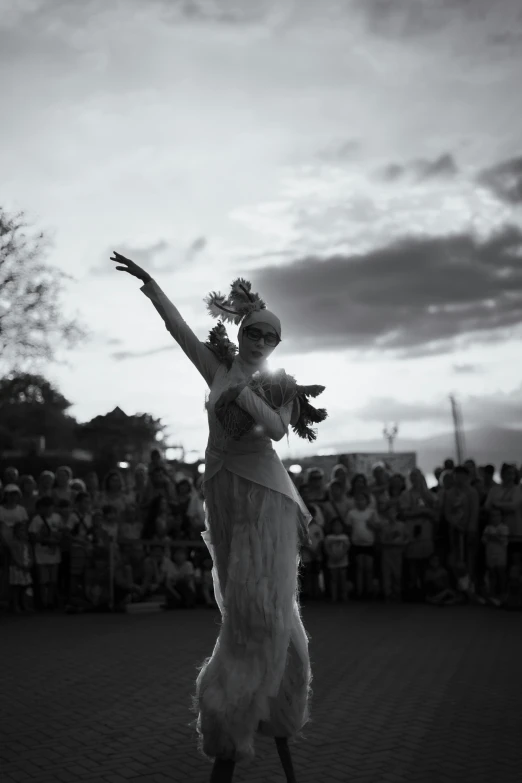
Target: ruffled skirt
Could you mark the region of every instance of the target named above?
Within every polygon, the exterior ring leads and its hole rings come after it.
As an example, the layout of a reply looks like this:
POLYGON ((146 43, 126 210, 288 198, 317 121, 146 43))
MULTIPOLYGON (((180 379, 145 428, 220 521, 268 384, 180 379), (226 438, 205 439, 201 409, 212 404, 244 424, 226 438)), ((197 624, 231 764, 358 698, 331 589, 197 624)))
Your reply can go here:
POLYGON ((302 622, 298 597, 299 543, 308 536, 306 521, 298 505, 287 496, 238 476, 223 468, 205 484, 207 513, 206 530, 201 534, 213 559, 213 580, 215 596, 222 615, 221 627, 212 656, 204 661, 197 678, 193 707, 198 716, 196 722, 200 752, 212 759, 217 756, 238 761, 255 758, 254 737, 256 732, 268 736, 295 737, 308 721, 312 679, 308 651, 308 638, 302 622))

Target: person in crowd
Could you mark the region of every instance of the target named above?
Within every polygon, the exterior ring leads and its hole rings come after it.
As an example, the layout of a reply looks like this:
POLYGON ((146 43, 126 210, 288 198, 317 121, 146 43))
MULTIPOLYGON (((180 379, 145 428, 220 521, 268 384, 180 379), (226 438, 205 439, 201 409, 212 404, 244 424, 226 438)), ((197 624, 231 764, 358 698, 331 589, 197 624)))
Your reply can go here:
POLYGON ((522 539, 522 485, 516 483, 517 473, 515 466, 504 462, 501 469, 501 484, 491 487, 484 507, 488 512, 495 508, 502 513, 502 522, 509 528, 510 539, 508 550, 508 562, 511 562, 513 553, 517 551, 522 551, 522 543, 516 540, 518 536, 522 539))
POLYGON ((325 533, 328 534, 331 530, 332 521, 336 518, 341 518, 343 525, 347 529, 348 521, 348 514, 350 510, 350 503, 343 488, 343 484, 336 480, 332 480, 328 487, 328 499, 323 506, 323 510, 325 521, 325 533))
POLYGON ((487 498, 489 492, 494 486, 498 486, 494 478, 495 474, 495 469, 494 465, 488 464, 479 470, 480 476, 483 484, 484 490, 487 498))
POLYGON ((88 611, 97 612, 105 612, 109 610, 111 600, 110 577, 110 561, 105 550, 99 547, 95 547, 93 553, 92 559, 89 563, 85 575, 85 607, 88 611))
POLYGON ((73 492, 71 488, 71 482, 73 478, 73 470, 68 466, 62 466, 57 469, 55 479, 53 490, 53 498, 56 504, 61 500, 67 500, 72 504, 73 496, 73 492))
POLYGON ((345 524, 341 518, 337 517, 332 520, 331 527, 331 532, 326 535, 324 542, 324 549, 326 561, 326 566, 329 570, 330 574, 329 583, 331 603, 338 602, 339 597, 344 604, 349 598, 348 587, 348 555, 350 547, 350 540, 345 531, 345 524))
POLYGON ((476 583, 476 563, 478 551, 479 496, 477 490, 470 485, 470 478, 468 470, 465 466, 457 466, 454 471, 454 484, 452 488, 444 492, 442 514, 448 525, 450 547, 449 552, 450 560, 453 564, 459 560, 465 561, 472 578, 476 583))
POLYGON ((487 494, 481 477, 478 470, 476 463, 473 459, 466 459, 463 466, 467 469, 469 478, 469 485, 476 490, 479 498, 479 505, 481 505, 485 500, 487 494))
POLYGON ((147 464, 142 463, 138 463, 134 470, 132 484, 128 497, 130 502, 135 505, 137 517, 143 526, 145 522, 147 511, 150 501, 148 494, 148 484, 149 480, 147 464))
POLYGON ((390 518, 388 513, 392 512, 396 516, 400 507, 400 499, 402 494, 407 488, 405 479, 403 475, 399 473, 395 473, 389 478, 387 493, 387 501, 382 510, 385 523, 388 523, 390 518))
POLYGON ((504 600, 507 586, 507 552, 509 540, 509 528, 502 520, 502 513, 499 509, 493 508, 489 511, 488 522, 483 532, 482 541, 485 548, 485 561, 487 572, 488 598, 498 606, 504 600))
POLYGON ((322 504, 327 501, 327 491, 325 485, 325 479, 324 472, 321 468, 313 467, 307 470, 305 477, 304 482, 308 488, 310 499, 313 502, 317 504, 322 504))
POLYGON ((443 606, 454 605, 460 602, 456 591, 451 586, 450 574, 440 561, 438 555, 434 554, 429 559, 427 567, 424 576, 424 589, 425 599, 428 604, 439 606, 443 606))
POLYGON ((348 497, 350 508, 350 510, 356 508, 355 499, 355 495, 361 491, 368 494, 369 500, 369 507, 376 511, 376 501, 374 496, 369 491, 368 482, 366 477, 363 473, 359 473, 352 476, 350 488, 348 492, 348 497))
POLYGON ((209 608, 216 609, 218 608, 214 593, 213 579, 212 572, 213 567, 212 558, 206 557, 202 560, 201 569, 201 588, 204 605, 209 608))
POLYGON ((301 488, 300 495, 308 511, 312 517, 323 530, 324 532, 325 524, 325 518, 321 506, 313 501, 311 498, 311 492, 308 484, 304 484, 301 488))
POLYGON ((120 471, 114 469, 109 471, 105 477, 103 484, 103 488, 100 500, 101 507, 109 505, 116 509, 118 521, 123 520, 128 500, 125 491, 124 483, 120 471))
POLYGON ((512 558, 512 562, 508 570, 507 587, 507 595, 504 604, 505 608, 518 610, 522 609, 522 554, 519 552, 515 552, 512 558))
POLYGON ((181 474, 176 479, 175 485, 177 498, 177 502, 173 505, 174 515, 180 518, 182 538, 189 540, 193 540, 199 537, 205 526, 205 519, 203 505, 189 478, 181 474))
POLYGON ((50 470, 43 470, 38 479, 38 499, 45 496, 53 498, 54 493, 55 479, 56 478, 54 472, 50 470))
POLYGON ((166 601, 166 609, 183 608, 194 608, 196 603, 196 591, 193 564, 188 560, 186 550, 182 547, 177 547, 174 551, 172 560, 164 561, 164 585, 166 601))
POLYGON ((97 471, 92 470, 87 473, 85 477, 85 488, 91 499, 92 508, 100 508, 102 503, 101 493, 97 471))
POLYGON ((11 611, 16 613, 33 611, 32 573, 33 557, 28 538, 28 524, 23 521, 17 521, 13 527, 13 535, 9 544, 10 555, 9 578, 9 603, 11 611))
POLYGON ((25 474, 20 477, 18 485, 21 491, 21 502, 28 514, 30 520, 35 513, 36 507, 36 501, 38 497, 38 491, 37 484, 33 476, 29 474, 25 474))
POLYGON ((23 504, 22 494, 18 485, 10 483, 4 487, 0 509, 0 533, 4 539, 11 539, 14 526, 17 522, 23 522, 27 523, 29 520, 28 514, 23 504))
POLYGON ((341 463, 337 463, 332 469, 330 479, 330 486, 333 482, 337 482, 341 485, 343 497, 347 495, 349 488, 348 475, 348 471, 346 467, 341 463))
POLYGON ((132 566, 129 560, 128 552, 124 548, 115 551, 114 564, 113 562, 114 572, 113 586, 114 594, 114 609, 117 611, 125 611, 127 604, 140 600, 142 592, 140 586, 135 583, 132 566))
POLYGON ((141 537, 143 541, 150 541, 156 539, 167 539, 174 528, 175 516, 172 509, 164 495, 157 495, 152 502, 148 510, 146 520, 142 530, 141 537))
POLYGON ((484 605, 486 602, 484 598, 477 593, 475 584, 470 574, 468 566, 465 561, 458 561, 454 567, 454 571, 457 587, 457 594, 461 603, 476 604, 484 605))
POLYGON ((72 479, 70 483, 71 497, 71 504, 74 504, 76 497, 80 492, 84 494, 87 490, 86 486, 85 481, 77 477, 72 479))
POLYGON ((36 513, 29 526, 29 534, 34 547, 34 555, 38 573, 38 583, 40 594, 40 604, 44 610, 56 609, 58 596, 58 586, 59 566, 62 558, 61 549, 61 543, 63 531, 63 524, 60 515, 54 511, 54 503, 51 497, 45 496, 38 499, 36 509, 36 513))
MULTIPOLYGON (((60 516, 62 533, 60 545, 61 553, 61 558, 58 570, 58 596, 67 603, 70 589, 70 575, 71 571, 70 558, 70 553, 71 541, 69 533, 69 522, 72 511, 72 502, 68 499, 64 497, 58 500, 55 504, 55 511, 60 516)), ((71 491, 71 497, 75 496, 71 491)))
POLYGON ((349 512, 348 522, 352 547, 351 551, 355 559, 355 576, 356 594, 358 598, 374 596, 374 565, 376 533, 379 527, 375 509, 370 506, 370 495, 365 489, 359 489, 354 496, 355 507, 349 512))
POLYGON ((434 476, 436 482, 434 486, 430 488, 430 491, 436 495, 440 493, 441 488, 440 477, 444 471, 441 466, 437 466, 434 470, 434 476))
POLYGON ((307 597, 314 600, 320 598, 321 594, 321 590, 320 581, 323 563, 324 546, 323 548, 325 533, 323 528, 313 517, 308 526, 309 542, 303 545, 301 552, 302 576, 302 594, 307 597))
POLYGON ((450 458, 447 458, 444 462, 443 470, 446 471, 452 472, 454 470, 455 466, 454 460, 450 458))
POLYGON ((28 523, 28 514, 22 503, 21 491, 17 484, 6 484, 1 495, 0 514, 0 597, 7 597, 9 594, 9 584, 10 550, 9 545, 13 537, 13 533, 14 525, 18 522, 28 523))
POLYGON ((94 536, 94 529, 91 508, 92 502, 89 494, 85 492, 76 496, 74 509, 70 515, 67 526, 70 539, 70 566, 69 607, 83 606, 85 598, 85 580, 90 558, 93 552, 94 536))
POLYGON ((420 470, 416 468, 411 471, 409 477, 411 487, 402 493, 400 501, 400 519, 406 523, 407 534, 409 542, 405 547, 404 558, 406 570, 407 596, 411 599, 421 599, 423 594, 424 574, 429 559, 434 552, 434 527, 438 517, 437 504, 436 498, 428 489, 425 478, 420 470))
POLYGON ((388 506, 386 513, 386 519, 381 531, 381 576, 383 593, 385 601, 400 601, 402 597, 403 564, 404 550, 408 542, 408 537, 405 523, 398 518, 398 506, 388 506))
POLYGON ((101 531, 106 543, 114 543, 119 539, 120 523, 120 514, 117 506, 109 503, 105 503, 102 508, 103 519, 101 527, 101 531))
POLYGON ((123 520, 120 527, 120 534, 122 540, 129 541, 141 540, 144 526, 140 512, 135 500, 131 498, 128 502, 123 516, 123 520))
POLYGON ((9 466, 5 468, 3 476, 3 483, 2 481, 4 487, 11 484, 18 485, 19 481, 19 472, 17 468, 13 466, 9 466))
POLYGON ((146 550, 143 565, 143 576, 141 588, 141 592, 142 598, 149 598, 158 595, 163 592, 165 581, 165 551, 163 546, 159 545, 152 545, 150 549, 146 550))
POLYGON ((383 496, 387 497, 388 489, 389 477, 384 464, 385 463, 379 462, 373 466, 372 471, 373 479, 369 487, 370 492, 375 496, 377 504, 379 506, 379 499, 383 496))

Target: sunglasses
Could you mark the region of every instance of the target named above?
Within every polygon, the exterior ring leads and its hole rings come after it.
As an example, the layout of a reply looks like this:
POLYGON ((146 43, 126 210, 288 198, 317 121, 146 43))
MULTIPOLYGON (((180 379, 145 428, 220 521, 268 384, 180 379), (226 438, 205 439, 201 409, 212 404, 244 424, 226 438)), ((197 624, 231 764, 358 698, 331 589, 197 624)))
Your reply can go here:
POLYGON ((263 333, 261 330, 254 327, 248 327, 244 330, 247 337, 251 340, 256 342, 263 337, 265 345, 272 347, 277 346, 280 341, 279 336, 272 332, 267 333, 263 333))

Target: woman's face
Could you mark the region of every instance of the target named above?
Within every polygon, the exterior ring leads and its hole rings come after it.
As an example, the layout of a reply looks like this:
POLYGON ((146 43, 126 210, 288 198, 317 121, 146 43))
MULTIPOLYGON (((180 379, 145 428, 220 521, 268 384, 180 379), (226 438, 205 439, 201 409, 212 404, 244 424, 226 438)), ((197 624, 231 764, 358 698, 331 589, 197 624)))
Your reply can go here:
POLYGON ((412 470, 410 474, 410 478, 411 484, 413 488, 418 489, 422 486, 422 477, 420 471, 416 470, 412 470))
POLYGON ((247 363, 252 365, 261 364, 268 359, 278 345, 266 345, 265 338, 270 342, 274 340, 278 340, 278 336, 274 328, 270 325, 261 321, 245 328, 241 329, 239 337, 239 355, 247 363))
POLYGON ((394 477, 390 480, 389 487, 389 491, 390 495, 395 496, 402 492, 403 485, 402 480, 398 477, 394 477))
POLYGON ((45 474, 40 477, 40 486, 42 492, 49 492, 53 488, 54 482, 54 477, 51 475, 45 474))
POLYGON ((367 483, 365 476, 356 476, 353 482, 353 488, 354 492, 361 489, 366 489, 367 483))
POLYGON ((61 468, 56 471, 56 482, 58 487, 63 488, 67 487, 70 479, 69 471, 61 468))
POLYGON ((33 477, 26 477, 21 484, 21 489, 24 495, 29 497, 33 495, 36 489, 36 483, 33 477))

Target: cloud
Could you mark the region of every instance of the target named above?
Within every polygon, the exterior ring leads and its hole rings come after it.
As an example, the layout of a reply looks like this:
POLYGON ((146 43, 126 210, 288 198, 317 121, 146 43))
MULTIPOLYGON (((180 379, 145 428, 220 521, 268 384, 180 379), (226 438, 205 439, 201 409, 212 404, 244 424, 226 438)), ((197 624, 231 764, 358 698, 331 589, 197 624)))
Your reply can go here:
POLYGON ((453 156, 448 153, 446 153, 433 160, 420 159, 411 161, 405 164, 401 164, 393 163, 386 166, 377 173, 382 179, 392 182, 402 179, 409 176, 417 181, 422 181, 434 179, 449 179, 457 175, 459 170, 453 156))
POLYGON ((302 353, 323 349, 361 349, 410 355, 425 355, 454 347, 459 338, 478 337, 485 340, 499 338, 504 330, 522 325, 522 268, 517 258, 522 246, 522 232, 517 226, 506 226, 483 242, 467 232, 448 237, 404 239, 367 253, 352 256, 340 254, 327 257, 306 257, 293 263, 259 269, 252 275, 255 289, 282 318, 286 351, 302 353))
POLYGON ((206 249, 207 245, 207 240, 204 236, 200 236, 191 243, 187 249, 186 254, 186 259, 189 263, 194 260, 206 249))
POLYGON ((493 191, 498 198, 512 205, 517 205, 522 204, 522 155, 504 161, 486 169, 479 174, 478 181, 493 191))
POLYGON ((465 363, 460 364, 453 364, 452 369, 455 374, 474 374, 480 372, 481 368, 477 365, 465 363))
MULTIPOLYGON (((395 421, 399 423, 444 422, 448 423, 451 419, 451 411, 449 398, 441 398, 434 402, 405 402, 387 397, 369 399, 365 406, 355 411, 355 416, 364 421, 373 422, 395 421)), ((508 393, 500 393, 480 396, 471 396, 459 400, 463 420, 465 427, 490 425, 501 426, 516 426, 522 424, 522 385, 517 389, 508 393)))
POLYGON ((178 347, 174 342, 167 345, 154 348, 137 351, 118 351, 111 353, 111 358, 117 361, 126 361, 132 359, 145 358, 167 352, 171 351, 178 347))

